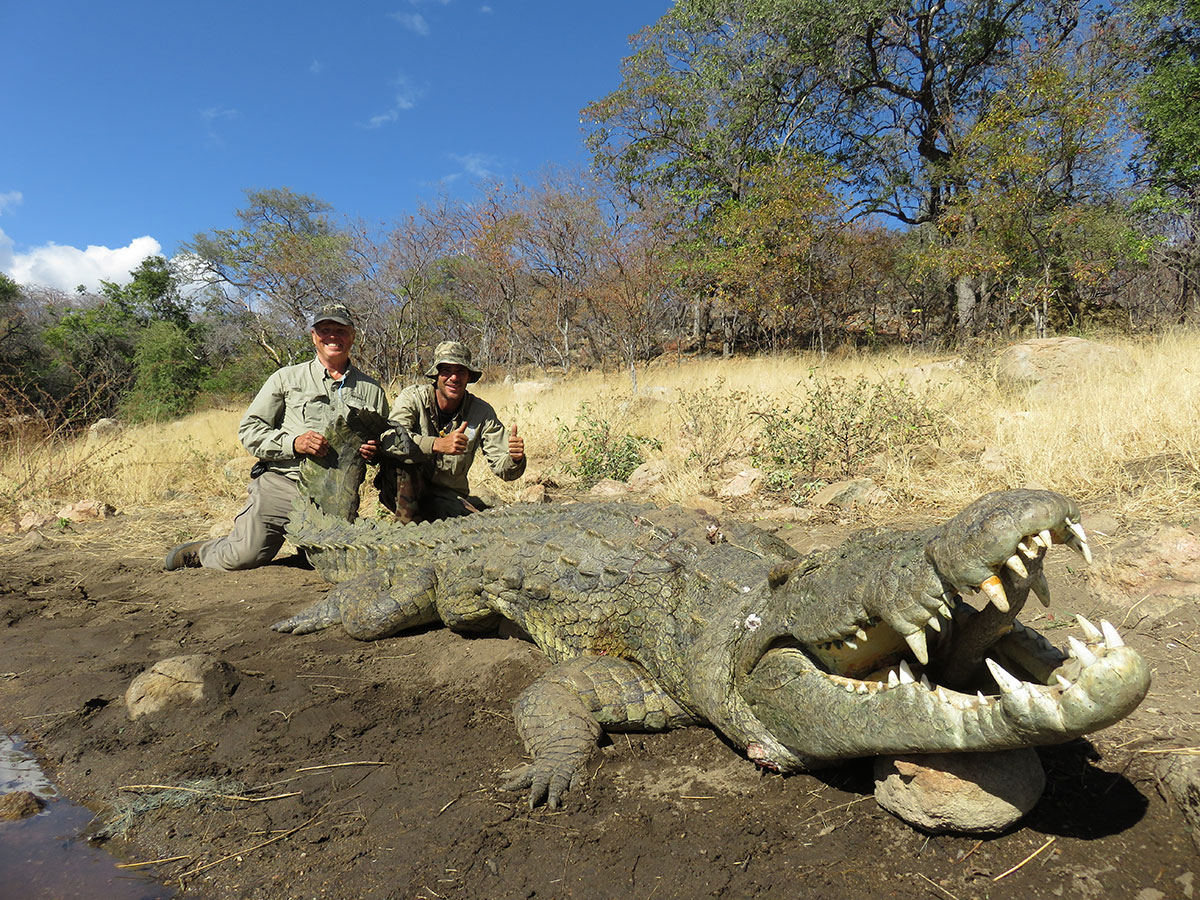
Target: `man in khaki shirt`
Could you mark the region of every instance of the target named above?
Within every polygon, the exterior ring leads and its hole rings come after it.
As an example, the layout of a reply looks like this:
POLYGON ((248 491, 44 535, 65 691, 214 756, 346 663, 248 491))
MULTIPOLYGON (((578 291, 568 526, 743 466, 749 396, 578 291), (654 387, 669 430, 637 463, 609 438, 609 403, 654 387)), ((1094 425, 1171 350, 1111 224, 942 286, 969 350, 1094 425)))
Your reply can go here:
POLYGON ((404 427, 425 458, 415 496, 420 518, 429 520, 466 515, 484 508, 483 502, 470 494, 468 474, 477 452, 481 450, 493 473, 505 481, 515 480, 524 473, 526 466, 524 442, 515 426, 508 432, 491 405, 467 391, 467 385, 478 380, 483 372, 472 366, 470 351, 463 343, 443 340, 435 350, 433 364, 425 374, 433 383, 410 386, 397 397, 392 420, 404 427))
MULTIPOLYGON (((167 553, 165 570, 192 567, 237 570, 261 566, 273 559, 284 542, 286 526, 299 491, 299 465, 304 456, 322 457, 331 450, 323 431, 350 407, 372 412, 386 420, 389 416, 387 397, 380 384, 350 363, 350 352, 356 333, 349 309, 337 304, 324 306, 312 318, 310 332, 316 355, 310 361, 279 369, 269 377, 249 407, 240 424, 238 436, 248 451, 259 458, 252 471, 247 504, 235 519, 233 530, 224 538, 180 544, 167 553)), ((417 454, 405 432, 393 428, 360 446, 360 455, 372 462, 381 451, 412 460, 417 454)))

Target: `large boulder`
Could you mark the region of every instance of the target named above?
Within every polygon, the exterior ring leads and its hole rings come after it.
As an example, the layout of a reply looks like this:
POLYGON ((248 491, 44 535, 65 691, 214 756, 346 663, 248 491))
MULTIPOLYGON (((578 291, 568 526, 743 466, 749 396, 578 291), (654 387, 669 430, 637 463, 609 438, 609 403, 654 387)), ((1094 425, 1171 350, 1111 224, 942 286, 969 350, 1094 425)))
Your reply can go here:
POLYGON ((235 669, 223 660, 206 654, 192 654, 167 658, 157 663, 134 679, 127 690, 125 699, 128 715, 132 718, 164 712, 178 707, 221 702, 232 694, 240 680, 235 669))
POLYGON ((877 757, 875 765, 875 797, 882 807, 912 825, 932 833, 985 834, 1000 832, 1012 825, 1033 808, 1045 788, 1045 774, 1036 752, 1029 747, 1011 750, 986 753, 919 754, 877 757))
POLYGON ((1114 369, 1118 371, 1130 371, 1133 367, 1132 359, 1121 349, 1105 344, 1076 337, 1065 336, 1030 340, 1012 345, 1000 352, 997 358, 996 374, 999 381, 1025 387, 1044 386, 1048 389, 1078 380, 1081 375, 1103 369, 1114 369))

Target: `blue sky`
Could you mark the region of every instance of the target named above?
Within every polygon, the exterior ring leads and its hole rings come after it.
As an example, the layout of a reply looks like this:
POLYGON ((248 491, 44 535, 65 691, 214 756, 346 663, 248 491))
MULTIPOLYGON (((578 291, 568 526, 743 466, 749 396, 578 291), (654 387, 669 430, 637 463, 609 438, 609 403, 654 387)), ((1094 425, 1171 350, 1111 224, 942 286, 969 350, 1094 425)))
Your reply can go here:
POLYGON ((0 144, 0 270, 17 280, 71 290, 80 283, 94 289, 101 278, 120 281, 150 252, 171 256, 197 232, 234 226, 247 189, 285 186, 332 203, 336 213, 376 223, 392 222, 443 191, 466 197, 481 178, 532 174, 548 164, 584 163, 579 110, 617 86, 630 35, 666 13, 671 0, 363 0, 341 4, 308 0, 212 0, 188 5, 144 0, 13 2, 0 5, 3 140, 0 144))

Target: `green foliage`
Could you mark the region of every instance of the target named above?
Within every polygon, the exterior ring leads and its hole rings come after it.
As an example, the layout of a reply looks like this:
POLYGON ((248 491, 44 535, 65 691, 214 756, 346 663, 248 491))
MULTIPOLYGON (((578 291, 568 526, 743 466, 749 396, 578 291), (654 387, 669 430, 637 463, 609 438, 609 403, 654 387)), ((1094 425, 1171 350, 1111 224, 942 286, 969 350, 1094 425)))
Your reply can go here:
POLYGON ((558 438, 559 453, 570 458, 569 470, 581 479, 586 486, 604 479, 625 481, 633 471, 645 461, 643 448, 661 449, 661 442, 650 438, 628 434, 616 435, 611 423, 593 412, 584 403, 572 426, 560 422, 558 438))
POLYGON ((1146 134, 1152 173, 1159 184, 1187 192, 1200 189, 1200 95, 1200 0, 1142 0, 1134 6, 1148 34, 1144 46, 1145 76, 1139 86, 1139 115, 1146 134))
POLYGON ((194 343, 186 331, 174 322, 160 320, 151 323, 140 334, 134 354, 134 384, 121 403, 121 416, 132 421, 155 421, 179 417, 191 410, 204 373, 204 367, 196 355, 194 343))
POLYGON ((944 416, 927 401, 911 392, 904 383, 871 382, 862 377, 851 383, 842 378, 818 379, 805 399, 796 406, 759 413, 764 423, 752 458, 766 472, 769 484, 773 489, 794 490, 818 481, 852 476, 869 458, 883 450, 910 447, 936 438, 944 416))

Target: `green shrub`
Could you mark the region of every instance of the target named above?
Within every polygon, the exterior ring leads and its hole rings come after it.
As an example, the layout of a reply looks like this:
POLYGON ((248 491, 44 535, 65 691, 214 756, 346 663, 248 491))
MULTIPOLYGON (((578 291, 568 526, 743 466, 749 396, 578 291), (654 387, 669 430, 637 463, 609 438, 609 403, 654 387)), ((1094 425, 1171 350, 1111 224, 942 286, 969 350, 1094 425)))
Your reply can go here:
POLYGON ((611 424, 594 413, 584 403, 573 425, 560 424, 558 437, 559 453, 571 459, 567 468, 588 486, 606 478, 623 481, 645 461, 642 450, 646 447, 661 449, 661 442, 649 438, 629 434, 615 435, 611 424))
POLYGON ((796 407, 758 413, 764 422, 754 453, 754 462, 766 472, 768 483, 773 489, 805 492, 824 480, 851 477, 869 459, 881 451, 914 446, 937 438, 944 414, 910 391, 904 383, 871 382, 861 376, 852 383, 843 378, 819 379, 803 402, 796 407))

